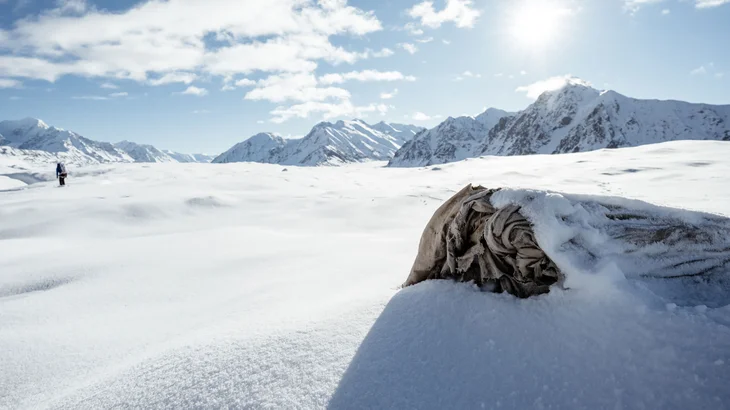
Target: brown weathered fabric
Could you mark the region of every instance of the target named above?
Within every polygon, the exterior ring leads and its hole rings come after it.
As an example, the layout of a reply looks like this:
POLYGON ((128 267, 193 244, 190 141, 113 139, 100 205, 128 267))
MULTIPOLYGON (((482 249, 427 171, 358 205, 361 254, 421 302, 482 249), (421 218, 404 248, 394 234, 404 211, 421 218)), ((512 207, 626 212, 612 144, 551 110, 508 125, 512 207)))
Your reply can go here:
POLYGON ((420 241, 418 254, 404 286, 412 285, 428 279, 452 279, 464 282, 474 281, 477 285, 499 292, 505 291, 519 297, 527 297, 548 292, 549 286, 560 280, 560 272, 539 246, 534 237, 534 233, 529 223, 519 212, 519 206, 511 205, 501 209, 494 208, 490 201, 491 195, 498 190, 468 185, 452 197, 437 210, 425 228, 420 241))

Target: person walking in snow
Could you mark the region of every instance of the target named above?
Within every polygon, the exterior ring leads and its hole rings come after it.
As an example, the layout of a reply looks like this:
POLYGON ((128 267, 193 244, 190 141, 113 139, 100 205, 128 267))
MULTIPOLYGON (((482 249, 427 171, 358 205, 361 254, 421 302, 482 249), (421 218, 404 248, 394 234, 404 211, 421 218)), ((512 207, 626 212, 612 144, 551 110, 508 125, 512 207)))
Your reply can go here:
POLYGON ((67 173, 65 165, 61 162, 57 162, 56 172, 56 176, 59 180, 60 186, 64 186, 65 184, 65 178, 67 177, 67 173))

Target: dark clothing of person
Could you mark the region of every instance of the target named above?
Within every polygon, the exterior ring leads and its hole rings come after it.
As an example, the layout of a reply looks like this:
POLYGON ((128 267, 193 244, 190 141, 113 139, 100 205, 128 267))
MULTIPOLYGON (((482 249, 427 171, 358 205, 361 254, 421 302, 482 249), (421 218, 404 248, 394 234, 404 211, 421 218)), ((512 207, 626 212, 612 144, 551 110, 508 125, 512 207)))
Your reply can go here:
POLYGON ((65 179, 67 176, 67 174, 65 166, 63 163, 57 163, 56 172, 57 177, 59 180, 59 184, 62 186, 66 185, 65 184, 65 179))

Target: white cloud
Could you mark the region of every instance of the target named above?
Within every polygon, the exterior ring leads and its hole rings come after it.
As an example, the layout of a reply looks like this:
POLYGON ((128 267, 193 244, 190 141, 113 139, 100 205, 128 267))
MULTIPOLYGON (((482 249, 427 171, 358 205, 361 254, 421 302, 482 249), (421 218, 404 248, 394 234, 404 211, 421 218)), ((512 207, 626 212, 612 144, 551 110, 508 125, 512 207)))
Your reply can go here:
MULTIPOLYGON (((174 81, 162 80, 167 74, 186 73, 198 76, 244 74, 255 71, 276 72, 304 72, 313 70, 321 59, 332 64, 351 63, 367 57, 367 53, 349 51, 330 43, 329 36, 361 36, 383 28, 374 14, 349 5, 345 0, 321 0, 317 2, 300 0, 220 0, 198 1, 172 0, 147 0, 121 12, 110 12, 86 6, 85 2, 77 0, 58 1, 56 9, 16 21, 12 29, 0 31, 0 38, 5 54, 0 57, 0 77, 32 78, 53 81, 67 75, 89 77, 131 79, 136 81, 162 84, 174 81), (212 34, 229 42, 215 48, 206 47, 205 37, 212 34)), ((178 81, 189 85, 191 80, 178 81)))
POLYGON ((400 43, 396 45, 411 54, 415 54, 418 50, 418 49, 415 44, 409 43, 400 43))
POLYGON ((308 102, 323 101, 329 99, 350 99, 350 94, 347 90, 336 87, 319 87, 317 79, 312 73, 285 73, 278 75, 273 75, 257 82, 257 86, 243 97, 247 100, 265 100, 278 103, 288 101, 308 102))
POLYGON ((105 96, 100 96, 90 95, 88 96, 73 96, 72 99, 81 100, 92 100, 96 101, 107 100, 110 98, 105 96))
POLYGON ((520 73, 520 75, 524 75, 523 76, 527 74, 528 73, 524 70, 521 70, 520 73))
POLYGON ((382 58, 392 56, 394 53, 394 51, 388 48, 384 48, 379 51, 372 51, 368 50, 367 52, 368 56, 371 56, 377 58, 382 58))
POLYGON ((257 84, 256 81, 246 78, 242 78, 244 79, 237 80, 234 84, 238 87, 245 87, 254 86, 257 84))
POLYGON ((272 117, 270 121, 277 123, 281 123, 294 118, 307 118, 312 115, 320 115, 325 119, 343 116, 355 116, 362 117, 374 112, 384 114, 390 107, 383 104, 374 103, 369 105, 359 106, 352 103, 350 92, 342 88, 332 86, 349 81, 414 81, 415 77, 405 75, 396 71, 383 72, 375 70, 366 70, 341 73, 326 74, 318 78, 312 73, 283 73, 271 75, 255 83, 255 87, 243 97, 247 100, 264 100, 277 103, 282 103, 291 101, 296 104, 287 106, 282 104, 271 111, 272 117))
POLYGON ((406 76, 397 71, 388 71, 384 72, 375 70, 365 70, 363 71, 354 71, 346 73, 341 73, 327 74, 319 78, 319 82, 326 85, 335 84, 341 84, 350 80, 363 82, 376 81, 414 81, 417 79, 412 76, 406 76))
POLYGON ((451 41, 447 40, 443 39, 445 40, 442 40, 442 43, 446 45, 450 45, 451 43, 451 41))
POLYGON ((407 31, 409 35, 415 36, 419 36, 424 34, 424 31, 413 23, 414 22, 409 22, 402 28, 407 31))
POLYGON ((257 122, 256 120, 257 124, 262 124, 265 122, 262 120, 257 120, 257 122))
POLYGON ((662 15, 669 15, 671 12, 671 10, 667 9, 663 9, 661 12, 662 15))
POLYGON ((204 109, 200 110, 195 110, 191 112, 194 114, 209 114, 211 111, 204 109))
POLYGON ((542 80, 529 85, 519 87, 514 91, 519 92, 524 92, 529 99, 537 99, 542 93, 559 89, 566 85, 571 84, 590 86, 591 84, 588 82, 570 75, 566 75, 564 76, 557 76, 542 80))
POLYGON ((108 94, 110 95, 108 96, 114 98, 119 97, 124 97, 128 96, 128 93, 126 92, 117 92, 115 93, 108 94))
POLYGON ((472 71, 466 71, 461 74, 455 77, 453 81, 461 81, 468 78, 481 78, 482 76, 481 74, 477 73, 476 74, 471 72, 472 71))
POLYGON ((371 104, 364 106, 355 106, 348 100, 344 100, 336 103, 326 102, 311 101, 287 107, 278 107, 271 111, 272 117, 270 121, 276 123, 282 123, 293 118, 307 118, 313 114, 320 114, 324 120, 345 116, 364 118, 369 113, 378 113, 381 115, 385 115, 391 107, 385 104, 371 104))
POLYGON ((208 91, 204 88, 200 88, 195 86, 189 86, 186 90, 178 94, 186 95, 203 96, 207 95, 208 91))
POLYGON ((498 78, 502 77, 505 75, 502 73, 496 73, 494 76, 498 78))
POLYGON ((690 76, 699 76, 712 75, 718 79, 724 77, 724 72, 719 71, 716 67, 714 63, 711 62, 690 71, 690 76))
POLYGON ((112 83, 107 82, 100 85, 100 88, 107 89, 117 89, 120 88, 116 85, 112 83))
POLYGON ((84 13, 87 9, 87 5, 85 0, 56 0, 56 4, 58 8, 58 12, 62 14, 79 14, 84 13))
POLYGON ((416 42, 423 43, 428 43, 433 41, 435 39, 432 37, 427 37, 425 38, 415 39, 416 42))
POLYGON ((8 79, 0 78, 0 89, 5 88, 20 88, 22 87, 22 83, 20 81, 12 79, 8 79))
POLYGON ((178 83, 182 83, 187 85, 192 83, 198 76, 192 73, 180 72, 171 72, 173 73, 168 73, 156 79, 149 80, 149 85, 158 86, 167 84, 178 83))
POLYGON ((398 89, 397 88, 390 92, 383 92, 380 94, 380 98, 383 99, 391 99, 395 97, 398 93, 398 89))
POLYGON ((708 8, 715 7, 730 3, 730 0, 695 0, 695 4, 697 8, 708 8))
POLYGON ((690 72, 690 75, 696 76, 697 75, 703 75, 707 74, 707 70, 704 65, 694 69, 690 72))
POLYGON ((407 12, 410 17, 419 20, 421 25, 431 28, 439 28, 443 23, 452 22, 459 28, 473 27, 477 19, 480 15, 480 12, 473 8, 473 0, 446 0, 446 7, 440 11, 436 11, 432 1, 425 1, 415 5, 410 9, 407 12))
POLYGON ((12 101, 19 100, 22 98, 18 96, 12 96, 8 98, 10 99, 8 100, 14 100, 12 101))
POLYGON ((415 112, 411 117, 412 120, 417 121, 427 121, 432 119, 436 119, 441 117, 441 115, 436 115, 430 116, 422 112, 415 112))
POLYGON ((662 2, 665 0, 624 0, 624 9, 632 14, 635 14, 642 7, 649 4, 653 4, 662 2))

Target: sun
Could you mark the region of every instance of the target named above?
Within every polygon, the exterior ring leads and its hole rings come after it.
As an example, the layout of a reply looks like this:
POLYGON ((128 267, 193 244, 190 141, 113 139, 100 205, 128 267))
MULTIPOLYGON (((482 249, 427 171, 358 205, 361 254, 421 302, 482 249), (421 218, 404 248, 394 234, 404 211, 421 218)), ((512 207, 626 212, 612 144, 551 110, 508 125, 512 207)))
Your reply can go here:
POLYGON ((510 33, 519 45, 524 47, 542 49, 546 48, 555 44, 559 38, 563 31, 564 20, 571 14, 571 10, 564 7, 558 2, 547 0, 526 0, 519 2, 515 2, 514 7, 509 14, 508 20, 510 25, 509 29, 510 33))

